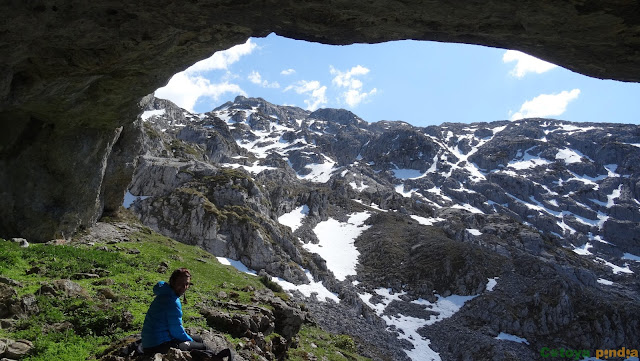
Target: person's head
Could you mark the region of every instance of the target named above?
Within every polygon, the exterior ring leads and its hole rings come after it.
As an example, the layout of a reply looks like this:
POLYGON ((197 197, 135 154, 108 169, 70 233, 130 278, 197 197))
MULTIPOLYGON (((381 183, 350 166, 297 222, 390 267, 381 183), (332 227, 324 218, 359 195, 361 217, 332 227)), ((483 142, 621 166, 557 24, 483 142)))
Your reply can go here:
POLYGON ((169 284, 176 294, 176 295, 180 296, 184 295, 184 294, 191 284, 191 275, 189 270, 185 268, 179 268, 174 271, 171 275, 169 280, 169 284))

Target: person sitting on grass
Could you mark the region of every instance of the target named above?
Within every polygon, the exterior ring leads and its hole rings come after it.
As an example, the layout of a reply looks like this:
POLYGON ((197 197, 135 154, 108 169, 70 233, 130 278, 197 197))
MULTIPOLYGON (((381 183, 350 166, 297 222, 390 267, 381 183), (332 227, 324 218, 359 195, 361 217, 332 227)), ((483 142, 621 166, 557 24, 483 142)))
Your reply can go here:
POLYGON ((141 337, 144 354, 167 353, 170 348, 176 348, 182 351, 192 351, 193 360, 221 360, 225 357, 232 361, 232 354, 229 348, 216 353, 209 349, 204 343, 202 337, 195 335, 189 335, 183 327, 182 318, 182 305, 179 297, 184 295, 184 303, 188 303, 184 292, 191 286, 191 272, 185 268, 178 268, 170 276, 169 283, 160 280, 154 287, 152 292, 156 295, 149 308, 144 320, 141 337))
MULTIPOLYGON (((167 353, 170 348, 177 348, 183 351, 202 350, 207 349, 201 338, 196 335, 196 340, 185 331, 182 321, 182 305, 180 298, 191 285, 191 272, 185 268, 178 268, 170 276, 169 283, 160 280, 153 288, 155 297, 150 306, 144 320, 142 331, 142 344, 145 354, 167 353)), ((187 301, 185 296, 183 301, 187 301)))

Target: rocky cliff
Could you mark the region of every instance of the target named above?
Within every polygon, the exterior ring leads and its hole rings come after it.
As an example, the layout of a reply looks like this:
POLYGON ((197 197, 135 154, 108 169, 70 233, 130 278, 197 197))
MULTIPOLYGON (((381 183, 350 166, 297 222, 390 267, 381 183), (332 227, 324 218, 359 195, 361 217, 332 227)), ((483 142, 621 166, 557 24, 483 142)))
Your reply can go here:
POLYGON ((262 99, 239 97, 205 114, 191 114, 170 103, 149 97, 144 100, 140 126, 144 133, 143 152, 128 192, 136 199, 130 207, 146 225, 185 243, 196 244, 214 254, 238 260, 257 271, 263 270, 288 286, 293 295, 306 303, 321 325, 330 331, 354 335, 367 354, 376 359, 534 359, 541 347, 585 349, 630 347, 638 331, 640 304, 637 274, 640 270, 638 230, 640 172, 635 160, 640 157, 640 127, 620 124, 582 124, 549 119, 529 119, 513 122, 456 124, 419 128, 400 122, 367 123, 347 110, 324 109, 312 113, 298 108, 273 105, 262 99))

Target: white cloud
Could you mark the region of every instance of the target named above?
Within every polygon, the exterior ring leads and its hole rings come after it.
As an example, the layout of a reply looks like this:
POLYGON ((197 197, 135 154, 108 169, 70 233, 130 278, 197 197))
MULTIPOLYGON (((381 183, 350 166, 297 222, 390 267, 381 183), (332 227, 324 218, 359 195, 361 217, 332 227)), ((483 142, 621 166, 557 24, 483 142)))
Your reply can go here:
POLYGON ((278 82, 275 82, 271 83, 266 80, 263 80, 261 75, 258 71, 253 71, 249 74, 248 79, 253 83, 259 85, 265 88, 279 88, 280 86, 278 82))
POLYGON ((212 84, 209 79, 204 78, 200 76, 191 76, 184 72, 182 72, 173 76, 165 87, 160 88, 155 92, 155 96, 159 98, 168 99, 185 109, 192 112, 197 100, 201 97, 210 97, 213 101, 217 101, 224 93, 232 93, 246 96, 246 94, 238 85, 227 82, 212 84))
POLYGON ((511 120, 516 120, 524 118, 556 116, 560 115, 564 113, 569 102, 578 98, 580 91, 579 89, 574 89, 570 91, 563 91, 557 94, 542 94, 532 99, 527 101, 521 106, 520 110, 511 116, 511 120))
POLYGON ((195 105, 199 98, 204 97, 209 97, 213 101, 217 101, 224 93, 232 93, 235 95, 247 95, 238 84, 230 83, 228 79, 236 78, 235 75, 228 72, 220 78, 224 80, 218 83, 213 83, 208 79, 198 73, 214 70, 225 70, 232 64, 238 61, 244 56, 251 54, 257 45, 249 40, 243 44, 237 45, 227 50, 216 52, 214 55, 195 64, 184 71, 176 74, 171 78, 167 85, 154 91, 156 97, 170 100, 179 106, 193 113, 195 105))
POLYGON ((299 94, 306 94, 310 97, 303 102, 307 105, 307 109, 312 111, 317 109, 323 104, 327 103, 326 93, 327 87, 325 86, 321 86, 319 81, 307 81, 303 80, 296 83, 285 88, 284 91, 293 90, 299 94))
POLYGON ((220 70, 227 69, 232 64, 240 60, 241 57, 252 53, 257 46, 255 43, 251 42, 250 38, 243 44, 237 45, 227 50, 216 52, 210 57, 196 63, 184 71, 191 74, 193 73, 214 70, 220 70))
POLYGON ((290 68, 288 69, 282 70, 280 74, 283 75, 290 75, 295 73, 296 72, 295 69, 290 68))
POLYGON ((558 66, 547 62, 521 52, 513 50, 507 50, 503 56, 503 62, 506 63, 516 61, 516 67, 509 73, 515 77, 520 78, 524 77, 528 73, 534 73, 541 74, 558 66))
POLYGON ((368 92, 362 92, 363 85, 362 81, 356 78, 356 77, 368 74, 370 70, 360 65, 356 66, 351 68, 349 71, 343 72, 336 69, 332 66, 330 68, 330 73, 334 76, 332 83, 339 87, 348 88, 341 95, 344 102, 350 106, 354 107, 376 93, 378 89, 374 88, 368 92))
POLYGON ((330 66, 330 72, 332 75, 336 75, 332 81, 337 85, 343 87, 353 87, 362 88, 362 83, 358 80, 354 78, 357 76, 369 74, 370 70, 369 69, 361 66, 362 65, 357 65, 350 70, 346 72, 342 72, 330 66))
POLYGON ((344 100, 349 106, 354 107, 363 101, 368 97, 375 94, 377 91, 376 87, 369 92, 360 92, 354 89, 351 89, 343 93, 344 97, 344 100))

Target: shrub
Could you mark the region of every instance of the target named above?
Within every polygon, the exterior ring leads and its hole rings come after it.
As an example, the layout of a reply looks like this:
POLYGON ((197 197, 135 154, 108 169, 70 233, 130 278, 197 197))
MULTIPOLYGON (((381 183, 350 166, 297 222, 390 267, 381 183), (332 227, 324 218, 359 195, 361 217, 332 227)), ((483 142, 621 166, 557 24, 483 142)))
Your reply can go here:
POLYGON ((267 275, 263 275, 259 277, 260 282, 263 284, 268 288, 274 292, 279 293, 283 293, 284 289, 278 284, 273 281, 267 275))

